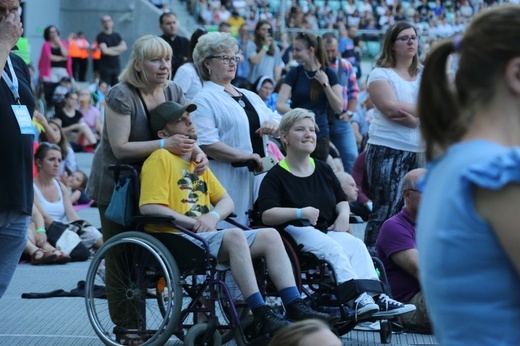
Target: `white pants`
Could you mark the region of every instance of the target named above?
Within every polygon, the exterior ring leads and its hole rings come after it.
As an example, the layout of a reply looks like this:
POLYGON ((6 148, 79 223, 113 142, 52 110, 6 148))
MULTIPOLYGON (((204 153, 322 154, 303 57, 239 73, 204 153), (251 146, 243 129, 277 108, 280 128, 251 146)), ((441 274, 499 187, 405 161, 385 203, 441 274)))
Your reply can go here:
POLYGON ((352 279, 356 279, 379 280, 373 264, 372 259, 363 241, 349 233, 330 231, 326 234, 312 227, 304 227, 288 226, 285 230, 295 241, 298 245, 303 245, 303 251, 312 253, 320 259, 325 260, 332 265, 338 285, 352 279))

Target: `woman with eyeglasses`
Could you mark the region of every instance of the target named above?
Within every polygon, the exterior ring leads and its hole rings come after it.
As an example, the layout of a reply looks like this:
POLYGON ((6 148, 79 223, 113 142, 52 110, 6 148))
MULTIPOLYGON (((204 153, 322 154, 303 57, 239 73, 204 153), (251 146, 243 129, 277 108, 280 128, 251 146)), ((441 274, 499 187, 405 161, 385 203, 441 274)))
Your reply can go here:
POLYGON ((383 41, 381 54, 376 63, 376 68, 370 73, 367 84, 370 98, 374 105, 374 118, 370 127, 366 158, 367 175, 373 207, 365 232, 365 242, 371 252, 375 254, 375 245, 378 233, 383 222, 402 209, 403 203, 399 184, 405 174, 411 170, 424 165, 424 146, 420 134, 418 114, 416 106, 422 69, 418 56, 418 36, 415 28, 412 24, 405 22, 399 22, 387 30, 383 41))
POLYGON ((315 119, 317 127, 317 144, 316 149, 312 156, 325 162, 329 155, 330 142, 329 129, 329 115, 342 114, 343 108, 342 87, 338 79, 336 72, 329 67, 329 63, 322 38, 311 33, 300 32, 296 35, 293 45, 293 57, 300 65, 292 68, 286 75, 280 90, 277 102, 277 110, 284 115, 293 108, 302 108, 312 111, 315 115, 315 119), (291 106, 286 105, 290 98, 291 106))
POLYGON ((215 175, 226 189, 235 203, 235 212, 238 216, 237 221, 247 225, 246 211, 250 203, 248 189, 248 168, 233 168, 231 163, 252 160, 256 162, 258 172, 263 170, 263 163, 262 158, 266 156, 266 150, 268 142, 267 135, 277 134, 278 122, 274 120, 280 117, 270 110, 258 95, 248 90, 234 87, 231 83, 235 76, 239 61, 237 40, 228 34, 222 33, 209 33, 200 37, 193 56, 195 65, 204 85, 193 101, 197 106, 197 110, 192 113, 192 118, 196 126, 198 135, 198 143, 203 151, 211 158, 210 167, 215 175))

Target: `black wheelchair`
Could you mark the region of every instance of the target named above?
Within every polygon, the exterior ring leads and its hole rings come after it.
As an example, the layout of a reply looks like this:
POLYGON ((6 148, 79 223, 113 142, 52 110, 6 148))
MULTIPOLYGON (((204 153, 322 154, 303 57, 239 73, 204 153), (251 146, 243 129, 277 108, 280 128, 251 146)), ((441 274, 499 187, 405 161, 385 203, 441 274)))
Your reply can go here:
MULTIPOLYGON (((303 298, 314 310, 335 314, 340 317, 339 322, 334 325, 335 332, 339 335, 346 334, 355 328, 359 323, 380 321, 380 343, 387 344, 391 342, 392 330, 392 320, 388 318, 377 318, 371 317, 364 319, 357 319, 354 311, 344 303, 354 298, 366 291, 391 295, 390 289, 383 264, 378 258, 374 257, 372 259, 380 280, 353 280, 342 284, 339 291, 332 265, 327 261, 320 259, 313 254, 302 250, 302 246, 297 244, 285 231, 279 230, 292 263, 298 287, 302 293, 303 298)), ((360 218, 352 215, 349 222, 354 223, 360 222, 360 218)))
MULTIPOLYGON (((162 216, 135 216, 132 221, 131 231, 121 233, 107 240, 94 256, 87 273, 86 284, 86 310, 94 331, 105 345, 120 345, 123 339, 130 335, 144 341, 143 345, 165 345, 172 335, 184 341, 184 345, 220 345, 235 338, 237 345, 266 345, 269 339, 265 336, 255 334, 252 315, 234 287, 230 272, 216 270, 217 259, 210 255, 208 243, 196 234, 176 224, 174 219, 162 216), (146 233, 142 231, 146 224, 165 224, 198 240, 201 247, 178 235, 161 233, 146 233), (106 286, 106 295, 98 293, 106 286)), ((139 179, 137 171, 131 166, 119 165, 111 168, 117 181, 122 173, 131 178, 135 194, 135 207, 139 198, 139 179)), ((261 260, 255 262, 259 282, 267 282, 265 266, 261 260)))

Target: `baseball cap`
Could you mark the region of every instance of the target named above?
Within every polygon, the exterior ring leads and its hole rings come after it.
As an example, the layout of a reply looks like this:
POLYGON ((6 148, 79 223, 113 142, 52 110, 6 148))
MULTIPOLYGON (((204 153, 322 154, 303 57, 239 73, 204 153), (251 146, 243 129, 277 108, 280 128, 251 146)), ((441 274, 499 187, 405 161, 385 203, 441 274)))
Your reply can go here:
POLYGON ((190 113, 196 110, 197 106, 194 104, 182 105, 175 102, 170 101, 166 101, 155 108, 150 114, 150 122, 151 128, 154 134, 163 129, 166 124, 174 122, 181 118, 185 111, 187 111, 190 113))

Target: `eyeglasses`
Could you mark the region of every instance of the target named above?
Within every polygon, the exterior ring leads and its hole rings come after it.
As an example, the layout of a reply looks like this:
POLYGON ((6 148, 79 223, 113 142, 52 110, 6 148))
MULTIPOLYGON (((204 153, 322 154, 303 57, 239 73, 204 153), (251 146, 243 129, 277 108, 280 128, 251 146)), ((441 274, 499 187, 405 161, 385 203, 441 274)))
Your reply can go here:
POLYGON ((396 38, 396 41, 406 42, 406 43, 410 41, 410 40, 413 41, 418 41, 416 40, 420 37, 416 36, 404 36, 396 38))
POLYGON ((40 145, 41 146, 47 147, 51 149, 55 149, 56 150, 61 151, 61 148, 56 144, 51 143, 47 142, 41 142, 40 145))
POLYGON ((221 59, 224 64, 228 64, 232 61, 236 64, 238 64, 239 63, 241 59, 239 56, 235 56, 231 57, 226 55, 223 55, 219 56, 209 56, 208 59, 219 58, 221 59))
POLYGON ((421 192, 420 190, 411 188, 407 188, 408 191, 412 191, 416 192, 420 194, 422 194, 422 190, 421 192))

